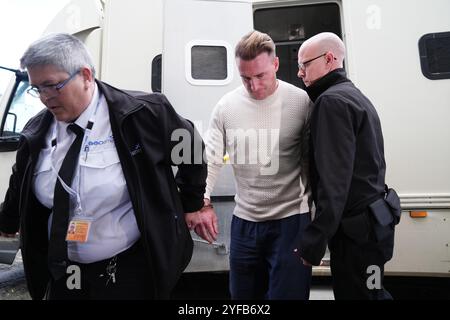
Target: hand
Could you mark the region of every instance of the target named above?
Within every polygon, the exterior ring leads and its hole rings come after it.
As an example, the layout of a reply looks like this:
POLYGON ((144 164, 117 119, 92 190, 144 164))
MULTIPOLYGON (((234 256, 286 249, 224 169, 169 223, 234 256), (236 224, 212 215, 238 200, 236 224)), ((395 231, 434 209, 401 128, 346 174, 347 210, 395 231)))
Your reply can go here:
POLYGON ((209 242, 209 243, 213 243, 217 238, 218 232, 218 223, 216 214, 213 208, 208 206, 209 204, 209 200, 205 199, 205 207, 198 211, 190 213, 186 213, 185 218, 186 223, 189 229, 194 231, 203 239, 209 242))
MULTIPOLYGON (((312 264, 307 261, 300 256, 300 258, 304 266, 311 267, 312 267, 312 264)), ((294 252, 295 254, 299 254, 299 250, 296 248, 295 247, 294 252)))
POLYGON ((312 267, 312 264, 305 260, 306 259, 301 258, 302 261, 304 266, 311 267, 312 267))

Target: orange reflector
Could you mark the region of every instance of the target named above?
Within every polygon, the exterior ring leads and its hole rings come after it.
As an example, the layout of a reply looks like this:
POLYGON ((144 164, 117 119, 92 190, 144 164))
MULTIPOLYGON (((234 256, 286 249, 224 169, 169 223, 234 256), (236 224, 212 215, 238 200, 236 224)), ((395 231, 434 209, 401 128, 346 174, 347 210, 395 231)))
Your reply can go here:
POLYGON ((410 211, 410 217, 413 218, 426 218, 428 216, 428 212, 426 211, 410 211))

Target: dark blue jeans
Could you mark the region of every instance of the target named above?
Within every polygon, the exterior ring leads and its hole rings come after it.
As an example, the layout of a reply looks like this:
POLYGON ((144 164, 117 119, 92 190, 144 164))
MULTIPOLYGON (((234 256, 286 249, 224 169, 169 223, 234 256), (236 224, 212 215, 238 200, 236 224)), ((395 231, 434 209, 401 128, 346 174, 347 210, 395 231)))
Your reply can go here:
POLYGON ((232 299, 246 300, 251 299, 266 299, 307 300, 309 296, 311 280, 311 267, 304 266, 298 254, 294 253, 302 233, 311 220, 310 212, 306 214, 297 214, 284 219, 261 222, 251 222, 233 216, 231 228, 230 263, 230 290, 232 299))

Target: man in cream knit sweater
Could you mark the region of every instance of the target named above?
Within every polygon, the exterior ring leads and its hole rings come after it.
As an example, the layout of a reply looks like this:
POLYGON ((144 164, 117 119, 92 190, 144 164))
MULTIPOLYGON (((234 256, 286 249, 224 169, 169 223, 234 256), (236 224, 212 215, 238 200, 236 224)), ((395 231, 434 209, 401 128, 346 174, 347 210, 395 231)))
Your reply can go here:
POLYGON ((243 82, 242 86, 227 94, 219 101, 213 112, 206 140, 208 162, 208 174, 204 208, 196 213, 191 213, 186 216, 187 225, 203 238, 211 242, 216 239, 218 231, 216 214, 209 200, 216 181, 226 153, 233 167, 237 190, 231 229, 230 262, 230 291, 233 299, 308 299, 311 275, 311 267, 303 265, 293 250, 303 230, 310 221, 310 189, 308 185, 308 125, 311 103, 306 92, 275 77, 280 63, 275 53, 275 44, 267 34, 253 31, 242 38, 236 47, 236 62, 243 82))

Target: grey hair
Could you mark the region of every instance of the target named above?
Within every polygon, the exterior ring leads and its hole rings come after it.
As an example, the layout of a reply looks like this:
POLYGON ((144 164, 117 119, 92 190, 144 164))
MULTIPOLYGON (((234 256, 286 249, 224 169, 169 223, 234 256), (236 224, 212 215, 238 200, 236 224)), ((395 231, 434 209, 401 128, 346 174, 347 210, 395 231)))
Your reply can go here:
POLYGON ((45 36, 32 43, 25 52, 20 60, 22 70, 30 67, 51 65, 56 67, 62 71, 72 74, 84 67, 89 67, 95 77, 95 69, 92 58, 85 45, 77 38, 69 34, 63 33, 58 33, 45 36))

